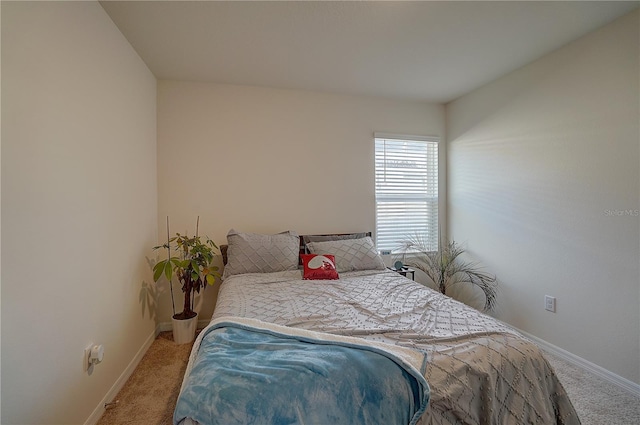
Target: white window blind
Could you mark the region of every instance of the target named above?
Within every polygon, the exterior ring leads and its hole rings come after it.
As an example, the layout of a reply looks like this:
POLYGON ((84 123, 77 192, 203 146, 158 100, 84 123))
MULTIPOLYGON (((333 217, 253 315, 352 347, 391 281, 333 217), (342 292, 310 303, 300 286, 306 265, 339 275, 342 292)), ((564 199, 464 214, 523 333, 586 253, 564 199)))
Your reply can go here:
POLYGON ((375 182, 376 204, 376 244, 379 251, 393 251, 397 249, 401 241, 410 237, 414 238, 418 236, 434 251, 438 249, 438 138, 387 137, 375 134, 375 182))

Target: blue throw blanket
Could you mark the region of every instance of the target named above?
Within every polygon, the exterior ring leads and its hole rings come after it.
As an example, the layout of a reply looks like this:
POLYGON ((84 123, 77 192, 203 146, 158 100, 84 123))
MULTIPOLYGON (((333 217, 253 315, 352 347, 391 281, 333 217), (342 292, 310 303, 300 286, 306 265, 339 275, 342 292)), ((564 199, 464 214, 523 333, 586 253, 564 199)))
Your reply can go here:
POLYGON ((188 417, 203 425, 272 424, 352 424, 375 425, 415 424, 427 407, 429 396, 428 385, 420 372, 390 352, 365 344, 356 344, 342 340, 319 339, 249 326, 245 324, 226 321, 215 324, 204 331, 194 349, 191 368, 186 377, 174 413, 174 425, 188 417))

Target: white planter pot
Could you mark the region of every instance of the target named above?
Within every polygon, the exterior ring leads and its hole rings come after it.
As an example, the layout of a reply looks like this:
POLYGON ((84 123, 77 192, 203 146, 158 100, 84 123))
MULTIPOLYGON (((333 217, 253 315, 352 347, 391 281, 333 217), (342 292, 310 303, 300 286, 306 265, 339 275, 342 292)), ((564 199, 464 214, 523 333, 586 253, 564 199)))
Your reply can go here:
POLYGON ((197 327, 198 319, 198 315, 190 319, 182 320, 177 320, 172 318, 173 330, 173 336, 175 344, 184 344, 193 342, 195 337, 195 332, 197 327))

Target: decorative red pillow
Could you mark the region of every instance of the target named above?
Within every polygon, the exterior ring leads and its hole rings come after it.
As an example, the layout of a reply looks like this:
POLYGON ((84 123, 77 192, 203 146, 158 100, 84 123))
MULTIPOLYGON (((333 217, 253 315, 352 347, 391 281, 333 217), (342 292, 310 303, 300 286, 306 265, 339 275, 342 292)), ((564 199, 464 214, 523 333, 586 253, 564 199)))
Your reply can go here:
POLYGON ((307 254, 301 254, 304 270, 303 279, 310 280, 331 280, 340 279, 335 265, 335 258, 333 255, 307 254))

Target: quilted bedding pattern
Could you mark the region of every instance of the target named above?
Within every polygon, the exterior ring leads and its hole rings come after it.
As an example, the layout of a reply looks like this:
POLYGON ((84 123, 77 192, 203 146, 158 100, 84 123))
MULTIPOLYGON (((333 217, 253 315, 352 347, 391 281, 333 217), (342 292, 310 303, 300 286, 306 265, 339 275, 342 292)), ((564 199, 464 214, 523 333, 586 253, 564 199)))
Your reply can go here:
POLYGON ((428 356, 425 377, 431 389, 430 404, 419 424, 580 424, 579 419, 564 389, 538 347, 511 328, 473 309, 391 271, 377 271, 344 272, 339 280, 325 281, 302 281, 300 271, 239 275, 228 278, 222 284, 213 319, 229 316, 253 318, 280 325, 340 335, 354 336, 424 350, 428 356))

